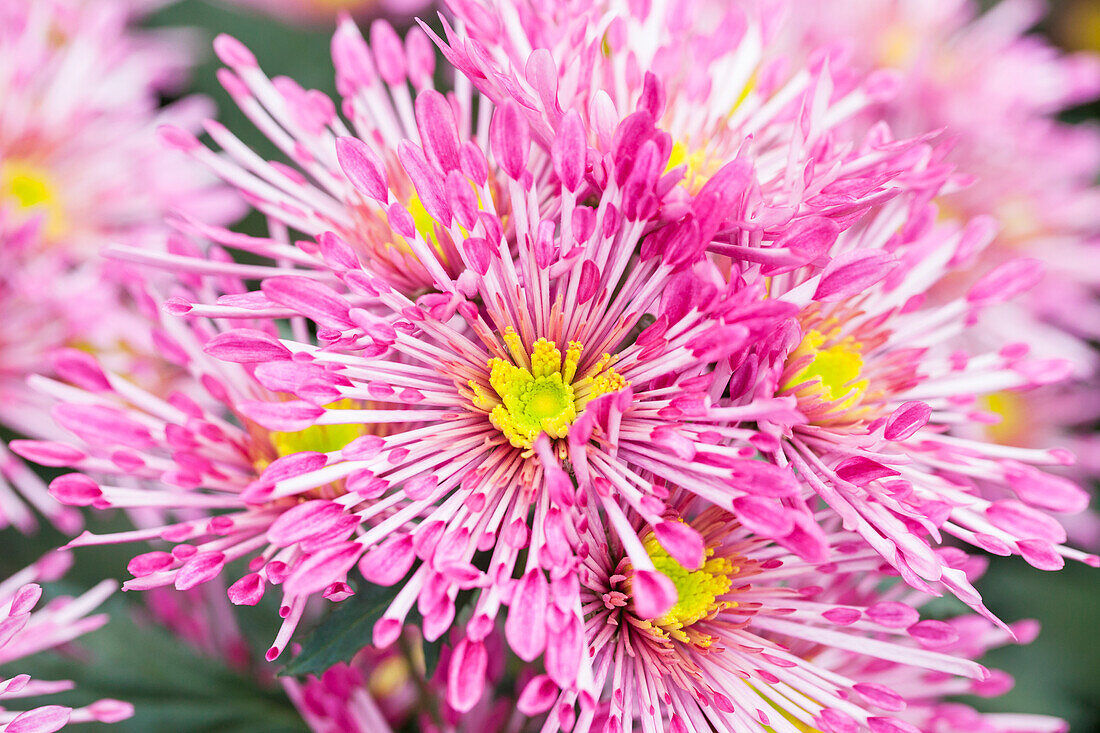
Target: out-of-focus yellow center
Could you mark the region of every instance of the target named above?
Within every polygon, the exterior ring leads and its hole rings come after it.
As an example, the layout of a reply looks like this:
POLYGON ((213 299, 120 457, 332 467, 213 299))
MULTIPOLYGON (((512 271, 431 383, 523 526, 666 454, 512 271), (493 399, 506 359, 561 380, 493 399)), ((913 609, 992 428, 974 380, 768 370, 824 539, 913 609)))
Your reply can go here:
POLYGON ((868 386, 868 380, 859 379, 863 368, 863 361, 860 344, 850 337, 826 348, 821 348, 826 340, 826 336, 815 330, 810 330, 804 337, 801 343, 788 357, 789 363, 811 355, 811 361, 788 380, 783 389, 796 389, 796 395, 816 394, 827 402, 835 402, 844 398, 835 409, 844 410, 851 408, 858 402, 868 386), (805 386, 797 388, 808 382, 805 386))
POLYGON ((498 358, 489 358, 490 384, 496 395, 489 392, 473 381, 469 382, 475 406, 488 411, 491 423, 504 434, 512 445, 519 448, 530 448, 541 432, 553 438, 563 438, 586 404, 599 396, 624 389, 629 384, 609 365, 612 356, 606 354, 578 380, 577 370, 583 348, 580 342, 570 342, 564 357, 555 344, 543 338, 537 340, 528 355, 516 332, 510 328, 504 333, 504 340, 513 358, 514 363, 498 358))
POLYGON ((372 6, 376 4, 375 0, 312 0, 313 4, 321 9, 330 11, 347 10, 358 8, 364 8, 372 6))
POLYGON ((996 216, 1002 227, 998 238, 1000 242, 1015 243, 1025 242, 1041 234, 1043 226, 1034 203, 1024 197, 1012 196, 1005 198, 997 204, 996 216))
POLYGON ((1060 33, 1066 44, 1072 49, 1082 51, 1100 51, 1100 6, 1093 0, 1075 0, 1071 2, 1067 0, 1064 4, 1068 6, 1061 14, 1061 18, 1058 24, 1060 33))
POLYGON ((879 38, 879 61, 882 66, 890 68, 908 68, 916 49, 914 32, 901 23, 894 23, 879 38))
MULTIPOLYGON (((363 435, 363 426, 356 424, 341 424, 337 425, 314 425, 300 431, 290 432, 271 431, 268 437, 279 458, 302 452, 312 452, 329 453, 341 450, 355 439, 363 435)), ((357 403, 350 399, 343 399, 325 406, 329 409, 354 409, 358 407, 357 403)), ((257 467, 262 470, 269 462, 259 460, 257 467)))
POLYGON ((724 557, 714 557, 714 548, 707 548, 706 553, 707 558, 702 567, 694 571, 689 571, 668 554, 651 533, 644 541, 644 546, 656 569, 672 581, 678 593, 677 603, 660 618, 650 620, 655 630, 667 638, 704 647, 709 647, 713 640, 709 634, 684 630, 703 619, 712 618, 721 611, 737 605, 733 602, 718 599, 730 591, 732 584, 731 578, 737 571, 730 560, 724 557))
POLYGON ((431 243, 438 249, 439 247, 435 234, 434 229, 435 220, 427 211, 418 195, 414 194, 411 197, 407 208, 413 220, 415 228, 425 241, 431 243))
MULTIPOLYGON (((721 156, 711 156, 704 147, 693 148, 683 141, 676 141, 671 150, 665 173, 686 163, 687 169, 681 185, 696 194, 702 187, 727 161, 721 156)), ((725 118, 728 121, 756 88, 758 77, 755 71, 743 88, 738 98, 729 110, 725 118)))
MULTIPOLYGON (((368 680, 368 687, 372 695, 382 698, 386 698, 398 692, 413 679, 409 661, 401 656, 391 656, 380 661, 373 667, 368 680)), ((418 645, 414 650, 414 662, 419 662, 418 666, 423 666, 422 659, 423 655, 418 645)))
POLYGON ((36 208, 41 210, 46 215, 43 225, 46 236, 52 239, 63 234, 66 224, 65 212, 55 186, 48 172, 37 166, 13 160, 9 160, 0 164, 0 196, 12 200, 20 207, 26 209, 36 208))
POLYGON ((986 395, 980 399, 984 404, 985 409, 1001 417, 1001 422, 986 426, 987 433, 992 440, 1000 444, 1009 445, 1020 445, 1026 435, 1029 423, 1027 419, 1027 407, 1025 399, 1018 393, 1002 391, 986 395))
MULTIPOLYGON (((438 255, 439 259, 444 265, 448 264, 448 259, 443 247, 440 243, 435 230, 436 221, 429 213, 418 195, 413 192, 406 207, 413 221, 414 227, 426 243, 430 244, 438 255)), ((412 254, 412 249, 402 236, 395 235, 395 247, 408 254, 412 254)), ((482 202, 480 194, 472 182, 470 185, 474 192, 480 206, 482 202)), ((464 235, 470 234, 466 229, 456 222, 459 229, 464 235)))

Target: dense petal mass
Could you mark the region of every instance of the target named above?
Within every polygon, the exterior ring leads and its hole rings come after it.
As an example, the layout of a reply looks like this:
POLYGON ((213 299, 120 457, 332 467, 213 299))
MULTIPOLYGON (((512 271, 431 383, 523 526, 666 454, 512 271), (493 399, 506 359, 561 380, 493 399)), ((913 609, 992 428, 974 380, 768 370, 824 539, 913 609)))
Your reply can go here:
MULTIPOLYGON (((949 303, 929 303, 924 293, 952 273, 951 263, 960 246, 969 246, 970 229, 934 222, 935 206, 919 195, 900 197, 880 208, 837 238, 835 259, 820 273, 800 268, 770 279, 770 296, 801 308, 791 327, 760 346, 749 377, 732 374, 730 398, 793 397, 804 420, 798 425, 767 430, 777 439, 778 450, 766 451, 778 465, 793 467, 802 481, 916 587, 929 589, 928 582, 943 582, 972 607, 981 610, 979 597, 962 575, 943 564, 930 547, 939 542, 941 532, 997 554, 1019 554, 1039 568, 1054 569, 1065 556, 1096 565, 1096 558, 1064 546, 1066 531, 1043 511, 1054 507, 1026 487, 1033 482, 1059 487, 1058 511, 1082 511, 1088 495, 1065 480, 1043 472, 1073 462, 1068 451, 1015 448, 950 434, 962 424, 983 425, 988 421, 975 405, 985 395, 1059 382, 1071 372, 1065 361, 1030 358, 1026 344, 1011 344, 991 353, 971 355, 956 347, 984 309, 1025 290, 1034 280, 1013 275, 1037 271, 1034 262, 1011 262, 994 269, 949 303)), ((752 267, 742 268, 740 277, 753 277, 752 267)))
MULTIPOLYGON (((267 235, 234 233, 208 212, 179 211, 162 250, 124 239, 108 250, 115 263, 151 265, 140 320, 160 364, 161 381, 135 378, 133 363, 72 348, 52 352, 49 373, 29 380, 56 425, 11 444, 14 453, 47 466, 76 469, 51 481, 48 492, 65 506, 141 510, 140 529, 75 538, 69 546, 147 541, 124 588, 199 597, 224 590, 232 604, 252 606, 277 591, 281 623, 266 660, 294 658, 297 627, 330 622, 313 607, 369 592, 371 646, 320 676, 283 684, 312 727, 386 731, 431 696, 415 723, 427 730, 487 730, 526 715, 551 730, 830 732, 1058 730, 1059 720, 987 716, 945 700, 956 693, 999 694, 1009 683, 974 660, 1032 627, 1000 622, 972 586, 982 564, 949 544, 956 541, 1053 571, 1070 558, 1097 566, 1098 558, 1072 548, 1055 514, 1081 513, 1089 497, 1062 473, 1074 460, 1067 449, 1005 445, 989 432, 996 401, 1062 383, 1075 366, 1021 339, 993 339, 982 320, 1038 286, 1045 268, 1035 257, 985 257, 1000 246, 990 217, 947 211, 962 182, 948 148, 922 127, 900 140, 874 117, 897 91, 897 76, 865 71, 832 49, 788 53, 782 3, 543 3, 452 0, 453 15, 400 36, 381 20, 366 35, 344 17, 331 43, 339 100, 263 72, 253 53, 229 35, 215 39, 222 85, 281 156, 268 162, 217 121, 205 124, 215 150, 182 125, 161 127, 161 141, 207 166, 266 217, 267 235), (922 619, 919 607, 936 595, 957 596, 976 614, 922 619), (450 92, 437 89, 433 40, 456 72, 450 92), (524 663, 514 711, 499 702, 514 663, 524 663), (443 646, 433 675, 419 652, 443 646)), ((49 182, 17 169, 12 190, 48 216, 9 236, 49 236, 49 182)))

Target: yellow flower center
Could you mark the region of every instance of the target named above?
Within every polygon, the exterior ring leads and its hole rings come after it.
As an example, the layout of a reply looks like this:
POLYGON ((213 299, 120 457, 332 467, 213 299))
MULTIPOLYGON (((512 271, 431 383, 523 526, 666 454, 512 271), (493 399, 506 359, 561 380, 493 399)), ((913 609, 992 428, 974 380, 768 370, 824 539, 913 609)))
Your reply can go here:
POLYGON ((651 620, 655 631, 660 630, 662 636, 684 642, 690 642, 703 647, 710 646, 713 640, 710 635, 694 631, 686 633, 685 629, 704 619, 714 618, 720 611, 733 607, 736 603, 718 599, 730 591, 732 584, 731 576, 738 570, 727 557, 715 557, 713 548, 706 548, 707 559, 699 570, 689 571, 668 554, 651 533, 644 541, 644 546, 656 569, 672 581, 678 593, 677 603, 660 618, 651 620))
POLYGON ((849 336, 827 348, 821 348, 827 339, 823 334, 812 329, 804 337, 801 343, 788 357, 788 362, 793 362, 811 355, 811 361, 786 382, 782 389, 796 389, 795 394, 800 398, 812 395, 829 402, 836 402, 843 399, 834 409, 846 410, 856 405, 868 387, 868 380, 859 378, 863 370, 862 345, 849 336))
POLYGON ((879 57, 881 65, 890 68, 903 68, 908 67, 917 49, 914 33, 903 24, 899 23, 891 25, 879 38, 879 57))
MULTIPOLYGON (((363 426, 356 424, 339 424, 337 425, 314 425, 300 431, 290 432, 271 431, 268 436, 278 458, 302 452, 312 452, 329 453, 341 450, 355 439, 363 435, 363 426)), ((354 401, 346 398, 326 405, 326 409, 355 409, 359 405, 354 401)), ((261 458, 256 463, 258 470, 263 470, 271 462, 261 458)))
POLYGON ((44 230, 47 236, 52 239, 62 234, 65 228, 65 213, 48 172, 38 167, 18 161, 9 160, 0 165, 0 196, 14 200, 18 206, 25 209, 36 208, 40 209, 45 213, 44 230))
MULTIPOLYGON (((429 214, 418 195, 414 193, 410 198, 407 208, 412 218, 416 230, 426 242, 432 245, 440 255, 443 255, 442 248, 437 239, 434 227, 436 220, 429 214)), ((406 248, 409 245, 403 243, 406 248)))
POLYGON ((586 404, 597 397, 624 389, 628 384, 609 364, 612 359, 607 353, 583 375, 578 378, 577 371, 583 347, 580 342, 570 342, 564 357, 554 343, 541 337, 527 354, 516 332, 509 328, 503 336, 515 363, 499 358, 488 359, 490 385, 496 394, 489 393, 474 381, 469 382, 475 406, 488 411, 491 423, 504 434, 512 445, 519 448, 531 448, 539 433, 545 433, 552 438, 563 438, 586 404))
POLYGON ((1028 425, 1027 414, 1027 407, 1025 399, 1018 393, 1002 391, 986 395, 980 399, 984 404, 985 409, 1001 417, 1000 423, 986 426, 986 432, 993 441, 1003 445, 1022 445, 1026 440, 1026 433, 1028 425))

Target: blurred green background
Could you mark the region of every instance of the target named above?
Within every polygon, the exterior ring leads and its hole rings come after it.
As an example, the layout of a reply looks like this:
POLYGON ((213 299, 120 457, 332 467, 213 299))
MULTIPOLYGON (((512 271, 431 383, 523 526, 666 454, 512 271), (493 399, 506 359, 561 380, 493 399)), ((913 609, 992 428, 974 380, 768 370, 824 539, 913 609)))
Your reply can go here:
MULTIPOLYGON (((49 679, 76 678, 80 690, 60 699, 71 704, 110 695, 134 702, 139 710, 134 719, 115 726, 87 725, 79 730, 102 730, 117 733, 187 733, 203 731, 226 733, 288 733, 306 729, 272 678, 261 684, 254 674, 233 672, 178 643, 170 634, 155 625, 131 621, 125 608, 141 605, 135 594, 118 594, 106 607, 119 612, 111 624, 80 641, 73 655, 46 655, 29 663, 20 662, 18 671, 49 679)), ((1074 732, 1100 731, 1100 645, 1096 630, 1100 615, 1100 574, 1091 568, 1072 564, 1060 573, 1043 573, 1016 559, 994 558, 989 572, 979 585, 989 607, 1007 621, 1036 617, 1043 622, 1043 632, 1034 644, 997 649, 984 661, 989 666, 1005 669, 1015 676, 1018 684, 1010 694, 994 700, 967 700, 982 709, 1054 714, 1068 719, 1074 732)), ((203 60, 196 68, 190 90, 215 99, 221 120, 247 143, 269 156, 275 152, 232 103, 214 78, 218 63, 209 50, 214 34, 227 31, 252 48, 269 75, 290 75, 303 85, 335 94, 329 49, 330 27, 288 26, 262 16, 196 0, 184 0, 159 10, 148 22, 150 26, 192 27, 203 60)), ((53 592, 77 592, 105 577, 128 578, 125 567, 132 553, 128 547, 79 550, 76 569, 53 592)), ((45 528, 29 541, 12 531, 0 532, 0 577, 8 575, 65 540, 45 528)), ((240 621, 259 659, 274 633, 275 609, 262 607, 241 610, 240 621)), ((1097 117, 1100 107, 1096 105, 1071 113, 1075 121, 1097 117)), ((94 516, 90 530, 108 531, 110 520, 94 516)), ((255 216, 242 223, 242 228, 255 231, 262 223, 255 216)), ((1058 23, 1049 23, 1044 30, 1058 29, 1058 23)))

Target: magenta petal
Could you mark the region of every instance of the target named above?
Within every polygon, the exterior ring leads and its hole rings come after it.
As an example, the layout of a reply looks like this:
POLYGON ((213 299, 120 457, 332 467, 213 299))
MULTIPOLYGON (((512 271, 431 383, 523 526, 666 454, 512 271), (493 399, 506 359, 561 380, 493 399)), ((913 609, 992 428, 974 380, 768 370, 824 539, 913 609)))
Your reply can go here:
POLYGON ((258 423, 262 426, 272 430, 291 432, 301 431, 313 424, 315 420, 325 413, 325 409, 307 402, 298 400, 278 403, 264 402, 245 402, 240 405, 241 412, 247 417, 258 423))
POLYGON ((696 570, 701 567, 705 559, 705 543, 700 533, 684 522, 676 521, 662 521, 654 527, 656 537, 661 546, 681 565, 689 571, 696 570))
POLYGON ((525 715, 534 716, 546 712, 554 704, 559 694, 559 687, 546 675, 538 675, 530 679, 517 701, 517 709, 525 715))
POLYGON ((342 579, 359 558, 362 553, 362 545, 354 542, 344 542, 320 550, 308 556, 295 569, 285 584, 287 594, 308 595, 322 590, 332 582, 342 579))
POLYGON ((500 166, 508 176, 517 181, 521 180, 526 172, 526 165, 530 142, 530 136, 528 124, 517 104, 508 97, 494 112, 490 125, 490 147, 500 166))
POLYGON ((52 733, 64 727, 69 721, 72 709, 67 707, 53 705, 49 705, 25 712, 15 717, 4 729, 4 733, 52 733))
POLYGON ((227 559, 223 553, 215 551, 199 553, 190 558, 180 569, 176 574, 174 584, 177 590, 187 590, 212 579, 220 573, 227 559))
POLYGON ((260 331, 249 329, 233 329, 218 334, 205 345, 204 351, 217 359, 235 363, 257 363, 280 359, 289 359, 292 353, 275 337, 260 331))
POLYGON ((320 326, 340 330, 348 329, 353 325, 347 316, 351 306, 346 299, 331 288, 308 277, 287 275, 267 278, 262 282, 262 292, 271 300, 313 320, 320 326))
POLYGON ((826 267, 812 299, 822 302, 836 302, 861 292, 884 278, 897 264, 894 256, 887 252, 873 249, 854 249, 840 254, 826 267))
POLYGON ((336 153, 340 167, 356 189, 365 195, 383 204, 388 201, 388 184, 384 164, 374 151, 360 139, 348 137, 339 137, 336 141, 336 153))
POLYGON ((505 634, 510 646, 521 659, 531 662, 541 654, 546 644, 545 617, 548 599, 548 584, 542 570, 532 567, 519 581, 514 590, 505 624, 505 634))
POLYGON ((571 109, 565 115, 551 148, 554 169, 566 190, 576 192, 581 185, 586 168, 587 143, 583 123, 577 111, 571 109))
POLYGON ((668 577, 658 571, 640 570, 634 573, 632 581, 632 592, 634 609, 640 618, 647 619, 653 619, 661 617, 677 603, 678 595, 675 586, 668 577))
POLYGON ((82 474, 75 473, 59 476, 49 483, 50 494, 61 503, 71 506, 90 506, 103 496, 103 492, 93 480, 82 474))
POLYGON ((1020 258, 1005 263, 983 276, 971 289, 967 296, 967 301, 974 305, 985 306, 1008 301, 1035 286, 1042 278, 1045 272, 1044 264, 1040 261, 1032 258, 1020 258))
POLYGON ((407 574, 415 558, 414 545, 412 536, 405 534, 392 537, 365 554, 359 563, 359 570, 368 581, 383 586, 389 586, 398 582, 407 574))
POLYGON ((231 602, 235 605, 255 606, 261 600, 265 589, 265 583, 262 577, 257 573, 249 573, 232 584, 228 589, 227 594, 231 602))
POLYGON ((932 412, 931 407, 924 402, 913 401, 905 403, 896 409, 887 420, 884 430, 885 440, 896 441, 906 440, 927 424, 932 412))
POLYGON ((311 500, 294 506, 282 513, 270 526, 267 533, 267 539, 275 546, 286 547, 329 530, 335 521, 344 515, 344 506, 328 500, 311 500))
POLYGON ((455 646, 448 670, 447 701, 456 711, 462 713, 471 710, 481 697, 484 689, 488 657, 484 643, 463 639, 455 646))

